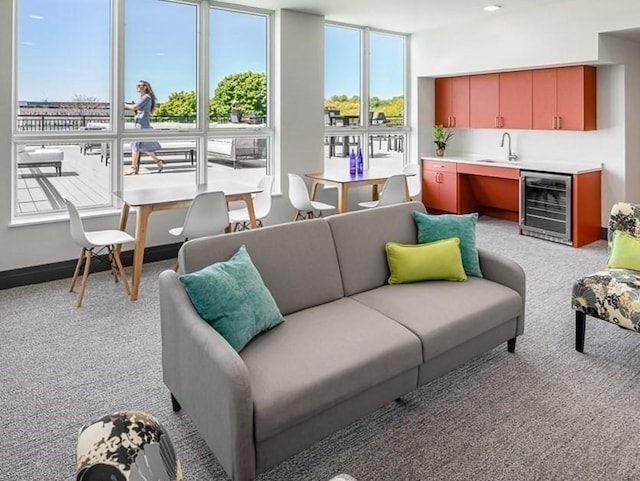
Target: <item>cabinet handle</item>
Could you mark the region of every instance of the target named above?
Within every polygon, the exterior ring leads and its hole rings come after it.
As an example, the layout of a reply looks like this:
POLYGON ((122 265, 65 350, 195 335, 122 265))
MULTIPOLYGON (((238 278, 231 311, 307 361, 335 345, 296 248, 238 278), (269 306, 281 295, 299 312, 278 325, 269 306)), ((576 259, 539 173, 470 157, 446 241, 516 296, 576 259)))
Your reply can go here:
POLYGON ((553 123, 552 121, 553 125, 552 127, 553 129, 557 129, 557 127, 556 116, 553 116, 553 123))
POLYGON ((557 116, 557 129, 561 129, 561 116, 557 116))
POLYGON ((495 119, 495 127, 498 128, 500 127, 499 122, 499 116, 496 116, 495 119))
POLYGON ((504 118, 502 115, 500 118, 500 127, 503 128, 504 126, 504 118))

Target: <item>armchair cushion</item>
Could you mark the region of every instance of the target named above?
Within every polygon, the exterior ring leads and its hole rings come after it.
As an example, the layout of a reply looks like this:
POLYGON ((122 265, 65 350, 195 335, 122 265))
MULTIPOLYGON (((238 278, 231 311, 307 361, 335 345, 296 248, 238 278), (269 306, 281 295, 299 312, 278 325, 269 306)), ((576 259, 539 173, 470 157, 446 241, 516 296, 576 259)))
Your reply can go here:
POLYGON ((622 269, 611 269, 597 272, 577 280, 573 285, 572 296, 572 308, 587 315, 621 326, 628 329, 640 332, 640 272, 622 269))
POLYGON ((614 231, 613 238, 607 262, 607 267, 612 268, 616 268, 631 269, 636 271, 640 271, 640 238, 637 238, 623 231, 614 231))
POLYGON ((217 262, 199 271, 182 275, 179 278, 199 315, 224 337, 238 353, 257 335, 281 323, 284 319, 276 303, 253 263, 244 245, 226 262, 217 262))

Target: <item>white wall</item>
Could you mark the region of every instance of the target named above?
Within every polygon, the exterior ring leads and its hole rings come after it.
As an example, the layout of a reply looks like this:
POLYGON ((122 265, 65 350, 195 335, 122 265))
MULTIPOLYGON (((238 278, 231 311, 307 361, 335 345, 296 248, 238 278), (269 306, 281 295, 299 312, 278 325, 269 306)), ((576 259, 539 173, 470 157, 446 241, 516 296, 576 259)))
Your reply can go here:
MULTIPOLYGON (((617 200, 636 201, 639 194, 633 187, 640 181, 640 168, 632 163, 640 154, 637 136, 632 133, 640 128, 640 118, 629 110, 639 111, 637 95, 631 92, 640 79, 640 44, 604 36, 601 42, 599 33, 640 26, 640 3, 635 0, 617 0, 613 3, 594 0, 578 0, 556 4, 548 4, 542 9, 532 9, 524 16, 513 16, 506 11, 491 17, 486 23, 420 32, 412 37, 411 48, 412 68, 412 88, 417 96, 417 103, 427 111, 412 114, 412 120, 417 132, 411 143, 420 154, 432 155, 431 129, 434 121, 433 77, 574 64, 608 64, 599 68, 597 80, 598 104, 598 131, 568 132, 512 130, 513 147, 521 159, 540 160, 557 160, 578 162, 593 161, 603 163, 603 180, 602 225, 606 226, 610 206, 617 200)), ((448 148, 448 153, 475 153, 505 158, 507 153, 499 147, 502 129, 454 129, 455 134, 448 148)))

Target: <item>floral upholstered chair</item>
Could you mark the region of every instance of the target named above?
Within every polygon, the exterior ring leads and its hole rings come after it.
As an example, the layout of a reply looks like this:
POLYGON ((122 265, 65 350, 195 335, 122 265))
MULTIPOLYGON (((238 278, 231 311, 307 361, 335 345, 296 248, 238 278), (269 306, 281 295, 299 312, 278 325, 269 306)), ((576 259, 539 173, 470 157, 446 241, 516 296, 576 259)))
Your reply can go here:
POLYGON ((640 332, 640 204, 616 203, 611 210, 608 226, 608 253, 607 268, 579 279, 574 283, 572 293, 572 306, 576 314, 576 351, 583 352, 584 347, 586 316, 591 316, 611 323, 623 328, 640 332))

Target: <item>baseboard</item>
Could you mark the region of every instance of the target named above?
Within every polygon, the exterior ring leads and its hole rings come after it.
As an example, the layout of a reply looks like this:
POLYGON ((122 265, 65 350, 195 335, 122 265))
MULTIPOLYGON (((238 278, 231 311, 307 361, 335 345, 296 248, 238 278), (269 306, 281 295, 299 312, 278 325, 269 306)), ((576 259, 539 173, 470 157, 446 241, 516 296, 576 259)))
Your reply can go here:
MULTIPOLYGON (((0 290, 21 286, 35 284, 72 277, 78 259, 73 259, 44 265, 33 266, 0 272, 0 290)), ((164 245, 145 248, 144 263, 152 262, 174 258, 176 258, 181 243, 164 245)), ((124 266, 132 266, 133 251, 122 252, 121 259, 124 266)), ((102 271, 109 269, 107 265, 96 260, 91 263, 91 272, 102 271)))

